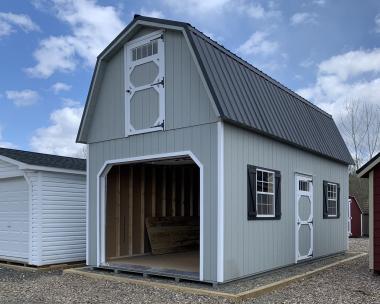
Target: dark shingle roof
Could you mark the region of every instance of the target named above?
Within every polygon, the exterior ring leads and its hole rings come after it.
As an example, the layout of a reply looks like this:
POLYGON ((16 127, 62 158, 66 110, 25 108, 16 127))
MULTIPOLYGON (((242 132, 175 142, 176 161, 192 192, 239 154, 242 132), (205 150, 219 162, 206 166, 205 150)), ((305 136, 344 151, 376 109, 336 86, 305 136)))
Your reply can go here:
POLYGON ((369 205, 368 201, 364 201, 366 202, 358 202, 359 205, 361 209, 363 214, 366 215, 370 214, 369 213, 369 205))
POLYGON ((40 166, 64 169, 86 171, 86 160, 77 158, 68 157, 46 154, 26 151, 11 149, 4 148, 0 148, 0 155, 30 165, 36 166, 40 166))
POLYGON ((368 201, 366 201, 358 200, 355 196, 351 195, 349 195, 349 198, 354 200, 357 204, 360 210, 363 215, 368 215, 369 210, 369 206, 368 201))

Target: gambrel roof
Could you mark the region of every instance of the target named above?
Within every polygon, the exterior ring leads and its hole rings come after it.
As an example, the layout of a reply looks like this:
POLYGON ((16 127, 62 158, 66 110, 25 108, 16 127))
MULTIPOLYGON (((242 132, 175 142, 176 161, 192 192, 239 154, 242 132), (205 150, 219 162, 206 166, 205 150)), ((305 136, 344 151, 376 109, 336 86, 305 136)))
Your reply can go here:
POLYGON ((86 160, 77 158, 67 157, 62 156, 39 153, 5 148, 0 148, 0 157, 2 156, 7 158, 27 165, 39 167, 45 167, 62 169, 78 171, 86 171, 86 160))
POLYGON ((224 121, 313 153, 346 164, 352 164, 353 161, 340 133, 331 116, 310 102, 295 93, 223 47, 187 23, 147 17, 136 15, 133 20, 113 42, 99 55, 85 109, 77 139, 78 142, 85 142, 85 120, 91 110, 90 107, 91 97, 95 84, 97 71, 101 70, 102 63, 125 43, 137 25, 160 27, 182 31, 194 54, 194 58, 202 73, 203 78, 217 109, 219 117, 224 121))

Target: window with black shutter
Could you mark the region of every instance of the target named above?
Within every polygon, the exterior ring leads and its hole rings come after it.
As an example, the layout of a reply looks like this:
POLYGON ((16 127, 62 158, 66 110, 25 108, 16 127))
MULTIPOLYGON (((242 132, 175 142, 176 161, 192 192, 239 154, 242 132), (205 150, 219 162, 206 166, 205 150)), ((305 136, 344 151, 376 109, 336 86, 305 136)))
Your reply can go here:
POLYGON ((323 218, 327 219, 332 218, 339 218, 340 216, 340 185, 337 183, 335 183, 327 181, 323 181, 323 218))
POLYGON ((247 210, 248 220, 255 220, 259 219, 268 220, 281 218, 281 175, 279 171, 248 165, 247 168, 247 210))

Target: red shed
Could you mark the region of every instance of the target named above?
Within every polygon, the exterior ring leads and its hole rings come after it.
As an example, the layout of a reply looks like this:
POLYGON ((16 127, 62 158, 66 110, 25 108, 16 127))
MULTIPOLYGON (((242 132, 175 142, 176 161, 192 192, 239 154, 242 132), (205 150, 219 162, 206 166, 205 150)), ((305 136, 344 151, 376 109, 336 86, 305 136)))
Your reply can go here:
POLYGON ((362 235, 362 211, 358 203, 357 199, 353 196, 349 196, 349 206, 348 211, 349 209, 348 220, 348 228, 349 226, 348 232, 350 237, 361 237, 362 235))
POLYGON ((380 272, 380 153, 379 153, 359 169, 357 171, 358 176, 362 178, 369 178, 369 268, 376 272, 380 272))

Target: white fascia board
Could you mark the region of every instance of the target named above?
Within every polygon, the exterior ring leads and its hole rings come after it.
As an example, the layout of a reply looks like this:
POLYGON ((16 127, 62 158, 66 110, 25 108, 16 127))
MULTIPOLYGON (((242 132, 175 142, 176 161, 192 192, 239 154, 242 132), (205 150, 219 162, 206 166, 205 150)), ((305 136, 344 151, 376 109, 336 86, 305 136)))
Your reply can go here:
POLYGON ((24 164, 19 168, 22 170, 42 171, 57 173, 77 174, 80 175, 86 175, 86 171, 78 170, 67 169, 61 168, 50 167, 44 166, 40 166, 24 164))
POLYGON ((377 157, 379 158, 372 163, 364 170, 358 174, 359 179, 360 178, 367 174, 369 172, 376 166, 379 164, 380 164, 380 157, 377 157))
POLYGON ((5 156, 1 155, 0 156, 0 160, 4 161, 17 166, 18 166, 20 170, 21 168, 19 167, 25 165, 25 163, 21 162, 5 156))

